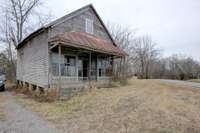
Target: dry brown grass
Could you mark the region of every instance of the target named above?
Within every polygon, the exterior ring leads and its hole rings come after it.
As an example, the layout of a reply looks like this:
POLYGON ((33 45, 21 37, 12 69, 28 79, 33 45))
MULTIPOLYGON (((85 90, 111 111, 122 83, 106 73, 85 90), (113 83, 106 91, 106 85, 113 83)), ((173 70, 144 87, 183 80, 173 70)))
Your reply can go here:
POLYGON ((16 88, 16 84, 12 82, 9 80, 7 80, 5 86, 6 90, 12 91, 13 90, 16 88))
POLYGON ((35 111, 58 127, 68 132, 73 132, 80 133, 84 132, 97 133, 200 133, 200 90, 185 87, 181 87, 174 85, 170 85, 166 83, 160 83, 159 81, 151 80, 140 80, 134 79, 130 81, 128 86, 115 88, 94 90, 75 96, 67 101, 58 101, 51 103, 41 103, 28 98, 23 95, 17 96, 18 101, 27 107, 35 111))
POLYGON ((5 118, 4 105, 4 99, 1 93, 0 94, 0 121, 3 121, 5 118))
POLYGON ((190 80, 187 81, 193 82, 200 83, 200 79, 192 79, 190 80))
POLYGON ((57 94, 58 94, 57 90, 56 89, 52 89, 48 91, 44 91, 42 88, 42 90, 36 89, 38 90, 32 90, 27 87, 24 86, 24 87, 19 86, 14 89, 10 89, 10 90, 14 90, 15 92, 19 94, 23 94, 26 95, 27 98, 30 98, 37 101, 38 102, 52 102, 56 100, 57 100, 58 96, 57 94))

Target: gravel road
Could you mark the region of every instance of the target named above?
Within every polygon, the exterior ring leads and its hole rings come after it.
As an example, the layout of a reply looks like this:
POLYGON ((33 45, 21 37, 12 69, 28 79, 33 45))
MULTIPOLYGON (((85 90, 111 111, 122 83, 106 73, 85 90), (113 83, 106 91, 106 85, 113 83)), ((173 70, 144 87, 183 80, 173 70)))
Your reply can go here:
POLYGON ((5 121, 0 121, 0 133, 61 133, 61 131, 57 129, 50 124, 46 121, 44 120, 35 113, 23 107, 23 106, 16 102, 14 98, 10 92, 4 92, 4 93, 0 95, 3 96, 5 100, 5 105, 4 109, 6 116, 6 117, 5 121))
POLYGON ((176 84, 184 86, 191 86, 189 87, 200 89, 200 83, 196 83, 187 81, 173 80, 164 79, 160 79, 160 81, 170 83, 176 84))

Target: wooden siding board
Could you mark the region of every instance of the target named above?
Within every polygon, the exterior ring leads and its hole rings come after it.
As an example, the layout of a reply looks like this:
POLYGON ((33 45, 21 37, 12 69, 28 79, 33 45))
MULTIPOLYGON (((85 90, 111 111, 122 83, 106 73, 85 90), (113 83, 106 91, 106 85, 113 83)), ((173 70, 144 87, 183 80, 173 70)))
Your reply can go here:
POLYGON ((27 45, 19 50, 18 49, 17 56, 18 56, 17 63, 17 80, 19 80, 31 83, 42 87, 46 87, 48 84, 48 52, 47 33, 45 32, 41 34, 29 41, 27 45))

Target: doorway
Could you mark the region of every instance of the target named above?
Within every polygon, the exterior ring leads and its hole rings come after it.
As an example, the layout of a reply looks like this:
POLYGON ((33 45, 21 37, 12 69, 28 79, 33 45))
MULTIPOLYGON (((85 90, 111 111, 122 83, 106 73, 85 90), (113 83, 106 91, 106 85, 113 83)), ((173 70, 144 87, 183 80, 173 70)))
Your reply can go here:
POLYGON ((83 66, 83 80, 88 80, 88 60, 84 59, 82 60, 83 62, 82 66, 83 64, 82 68, 83 66))

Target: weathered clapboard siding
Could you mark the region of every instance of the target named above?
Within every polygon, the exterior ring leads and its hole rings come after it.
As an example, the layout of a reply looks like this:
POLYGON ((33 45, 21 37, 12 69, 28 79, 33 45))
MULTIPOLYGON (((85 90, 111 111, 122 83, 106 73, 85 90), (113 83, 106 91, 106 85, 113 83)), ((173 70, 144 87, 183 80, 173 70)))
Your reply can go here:
POLYGON ((99 37, 112 43, 112 41, 109 36, 105 30, 103 26, 97 17, 94 13, 92 9, 88 8, 89 9, 80 14, 69 19, 67 19, 61 23, 52 27, 52 29, 50 31, 50 36, 48 37, 52 37, 58 34, 64 33, 65 32, 74 31, 81 32, 85 32, 85 19, 88 18, 92 20, 93 20, 93 28, 94 36, 99 37))
POLYGON ((16 74, 17 72, 16 77, 16 79, 19 80, 23 80, 23 75, 22 77, 23 73, 23 55, 22 54, 23 50, 21 49, 17 51, 17 67, 16 74))
POLYGON ((36 37, 30 40, 24 47, 19 50, 18 49, 17 72, 17 80, 18 80, 30 83, 38 86, 45 87, 48 85, 48 44, 47 39, 48 37, 46 32, 44 32, 42 33, 36 37))

